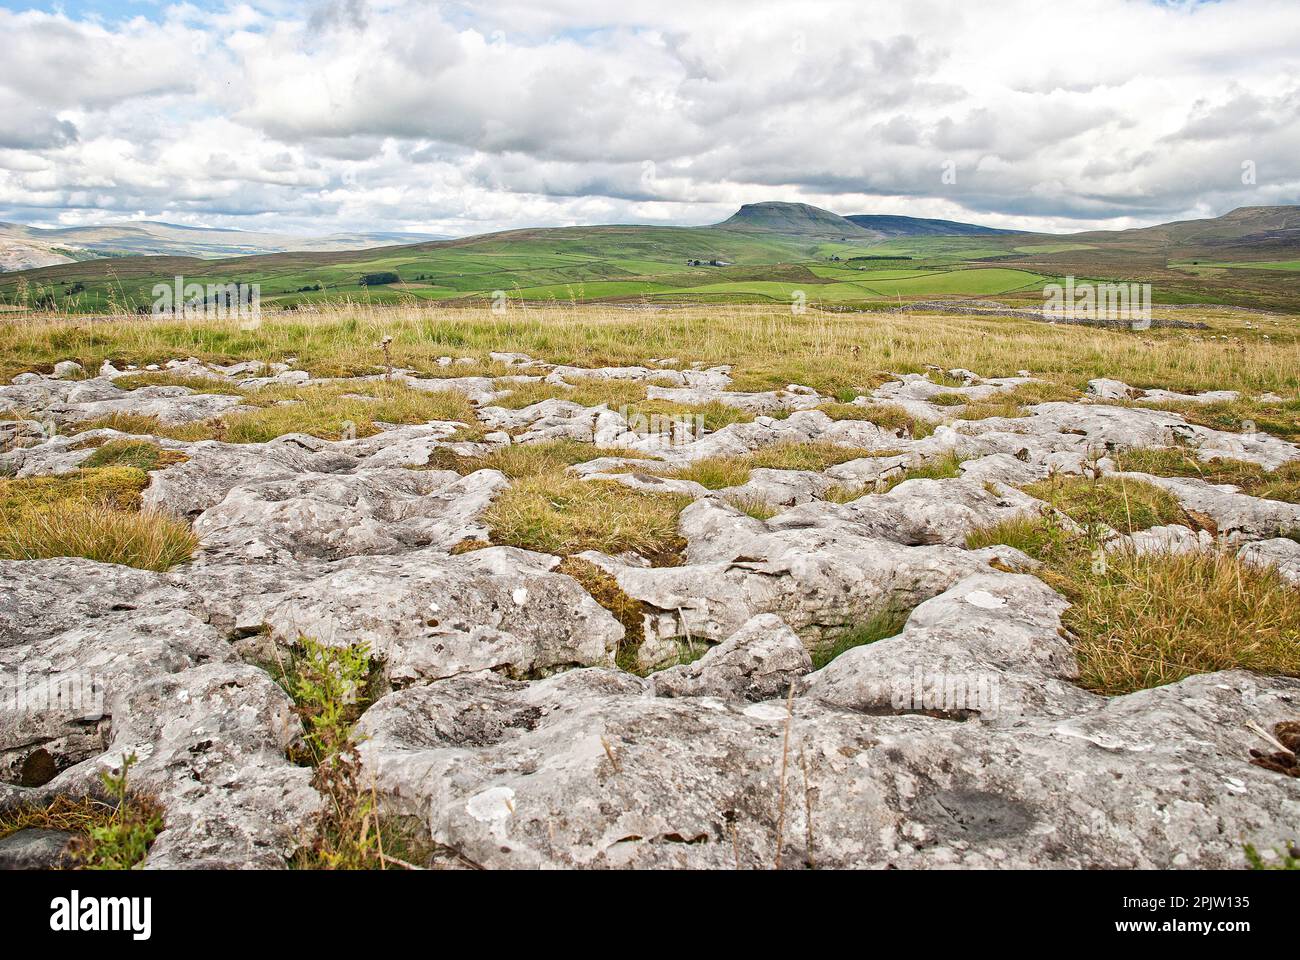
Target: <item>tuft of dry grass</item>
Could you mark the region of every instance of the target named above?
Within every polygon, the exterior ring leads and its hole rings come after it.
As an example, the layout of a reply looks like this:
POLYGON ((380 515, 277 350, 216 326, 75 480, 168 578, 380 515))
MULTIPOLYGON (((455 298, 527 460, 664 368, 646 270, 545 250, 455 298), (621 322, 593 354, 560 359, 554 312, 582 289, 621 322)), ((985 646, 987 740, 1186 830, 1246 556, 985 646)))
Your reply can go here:
POLYGON ((859 405, 848 403, 821 404, 817 409, 826 414, 833 420, 859 420, 868 421, 886 430, 902 430, 914 439, 920 439, 933 433, 936 424, 926 420, 915 418, 903 408, 895 404, 885 403, 875 403, 867 405, 859 405))
POLYGON ((1186 523, 1188 518, 1177 498, 1168 492, 1149 483, 1122 477, 1104 477, 1096 480, 1082 477, 1058 475, 1024 487, 1026 493, 1048 503, 1077 522, 1086 526, 1104 524, 1121 533, 1131 533, 1162 525, 1186 523))
POLYGON ((1117 469, 1166 477, 1187 477, 1201 479, 1213 484, 1234 484, 1246 493, 1257 497, 1300 503, 1300 462, 1289 463, 1271 472, 1254 463, 1229 459, 1199 460, 1192 449, 1179 447, 1134 449, 1115 454, 1117 469))
POLYGON ((883 492, 887 492, 905 481, 915 479, 955 479, 961 476, 960 466, 965 460, 952 449, 941 455, 909 469, 900 475, 890 479, 885 483, 883 492))
POLYGON ((772 504, 763 498, 755 496, 728 496, 727 503, 754 519, 765 521, 769 520, 783 511, 784 507, 772 504))
POLYGON ((640 415, 649 418, 663 418, 686 419, 703 427, 705 431, 712 432, 734 423, 745 423, 754 421, 755 416, 739 408, 715 400, 701 405, 681 404, 663 400, 643 400, 617 408, 630 418, 640 415))
POLYGON ((1279 404, 1263 403, 1243 398, 1235 401, 1214 403, 1174 402, 1129 404, 1141 408, 1162 410, 1179 414, 1189 422, 1227 432, 1244 432, 1255 430, 1294 442, 1300 442, 1300 400, 1292 399, 1279 404))
POLYGON ((650 459, 649 455, 618 448, 604 448, 573 439, 560 439, 528 444, 514 444, 498 448, 483 456, 469 457, 459 456, 444 447, 435 451, 425 469, 450 469, 465 475, 484 469, 497 469, 513 480, 562 472, 566 467, 603 457, 617 457, 635 459, 650 459))
POLYGON ((167 371, 145 371, 114 378, 113 382, 115 386, 128 391, 155 386, 175 386, 187 388, 201 394, 243 396, 245 392, 236 385, 218 378, 178 374, 167 371))
POLYGON ((493 543, 564 556, 592 549, 614 555, 631 550, 661 567, 679 564, 686 543, 677 533, 677 516, 691 501, 687 497, 639 492, 614 483, 584 481, 564 474, 550 473, 518 479, 496 499, 484 515, 493 543))
POLYGON ((960 419, 968 421, 996 418, 1016 418, 1029 416, 1028 407, 1041 403, 1077 401, 1080 397, 1080 391, 1056 382, 1044 381, 1021 384, 1011 390, 999 393, 987 399, 970 403, 962 413, 960 419))
MULTIPOLYGON (((1020 517, 1004 521, 989 527, 973 530, 966 537, 966 548, 974 550, 997 545, 1010 546, 1043 563, 1058 566, 1075 560, 1078 552, 1085 546, 1077 534, 1073 534, 1060 524, 1053 513, 1040 517, 1020 517)), ((1096 541, 1089 541, 1087 549, 1094 549, 1096 541)))
POLYGON ((575 579, 592 597, 595 601, 611 613, 624 629, 624 635, 619 644, 616 656, 616 665, 628 672, 638 672, 637 653, 644 640, 644 607, 642 603, 624 592, 618 585, 616 578, 589 561, 574 557, 565 557, 557 571, 575 579))
POLYGON ((380 432, 379 423, 416 424, 434 421, 457 421, 472 425, 477 422, 473 407, 463 394, 451 390, 430 392, 415 390, 398 382, 366 381, 358 383, 313 384, 301 387, 267 387, 249 396, 248 403, 256 408, 247 412, 231 412, 224 417, 224 440, 234 443, 252 443, 265 442, 290 433, 303 433, 336 441, 350 434, 360 438, 380 432))
POLYGON ((81 463, 81 468, 86 469, 109 467, 130 467, 146 472, 185 462, 189 458, 177 451, 165 450, 156 444, 145 441, 113 440, 99 446, 91 456, 81 463))
POLYGON ((1062 619, 1073 638, 1083 687, 1113 696, 1171 683, 1199 673, 1235 669, 1300 677, 1300 592, 1283 581, 1275 569, 1242 563, 1229 551, 1139 555, 1129 550, 1103 551, 1092 532, 1070 533, 1049 517, 1016 519, 968 535, 966 546, 972 549, 998 544, 1012 545, 1046 564, 1038 575, 1071 602, 1062 619))
POLYGON ((92 502, 123 510, 139 509, 141 491, 149 484, 146 472, 134 466, 117 465, 75 471, 59 475, 0 480, 0 520, 7 521, 39 509, 60 506, 69 502, 92 502))
POLYGON ((749 480, 753 464, 749 457, 715 457, 698 460, 687 466, 673 470, 665 475, 677 479, 699 483, 707 489, 715 490, 742 485, 749 480))
POLYGON ((1048 582, 1062 590, 1072 603, 1063 620, 1075 637, 1075 651, 1080 663, 1082 685, 1103 694, 1119 694, 1170 683, 1198 673, 1238 669, 1300 677, 1300 593, 1283 581, 1275 569, 1243 564, 1230 553, 1190 553, 1140 557, 1124 550, 1108 553, 1103 574, 1048 577, 1048 582))
POLYGON ((885 451, 839 446, 824 442, 783 442, 759 448, 744 456, 704 458, 665 474, 673 478, 693 481, 713 490, 742 485, 748 481, 752 470, 757 469, 794 470, 819 472, 830 467, 858 459, 884 457, 897 455, 897 451, 885 451))
POLYGON ((186 442, 195 442, 212 439, 217 435, 211 423, 199 422, 177 425, 164 425, 158 418, 139 414, 114 413, 104 416, 79 422, 74 425, 76 434, 98 429, 111 429, 122 433, 170 439, 186 442))
POLYGON ((194 442, 213 439, 234 443, 261 443, 292 433, 302 433, 335 441, 349 435, 364 437, 380 432, 380 423, 413 424, 435 421, 458 421, 473 427, 478 422, 472 405, 464 395, 451 390, 418 391, 399 382, 362 381, 350 383, 311 384, 304 386, 269 386, 246 395, 244 405, 210 421, 180 425, 164 425, 155 417, 118 413, 77 424, 78 433, 107 427, 125 433, 194 442))
POLYGON ((102 504, 68 502, 56 507, 30 511, 17 520, 0 524, 0 558, 18 560, 75 557, 163 572, 191 558, 199 541, 187 524, 168 515, 150 511, 134 512, 115 509, 102 504))
POLYGON ((77 557, 159 571, 166 570, 190 558, 199 543, 187 524, 169 515, 139 511, 140 493, 148 483, 147 473, 134 466, 111 466, 77 471, 63 476, 0 480, 0 558, 18 560, 77 557))
POLYGON ((570 388, 544 382, 537 382, 518 384, 501 384, 502 388, 511 390, 511 394, 494 402, 494 405, 510 409, 521 409, 549 399, 567 400, 585 407, 605 405, 611 409, 646 403, 646 385, 640 381, 591 379, 583 378, 570 388))

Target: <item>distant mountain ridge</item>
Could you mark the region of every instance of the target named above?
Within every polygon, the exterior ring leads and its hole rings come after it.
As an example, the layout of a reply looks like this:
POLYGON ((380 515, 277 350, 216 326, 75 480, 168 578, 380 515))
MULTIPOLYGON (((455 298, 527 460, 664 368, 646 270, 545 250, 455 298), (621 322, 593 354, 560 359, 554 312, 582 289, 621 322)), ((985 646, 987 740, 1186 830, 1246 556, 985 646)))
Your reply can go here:
POLYGON ((338 233, 319 237, 244 231, 228 228, 194 227, 155 221, 134 221, 123 223, 77 227, 45 228, 0 222, 0 271, 13 271, 107 257, 138 255, 187 256, 209 259, 274 253, 354 250, 446 239, 445 235, 393 232, 338 233))
POLYGON ((773 233, 785 235, 847 240, 880 239, 914 236, 969 236, 1013 233, 1017 232, 956 221, 895 215, 877 215, 859 214, 844 216, 809 204, 773 201, 743 205, 731 218, 715 225, 718 229, 773 233))
POLYGON ((1136 242, 1185 247, 1194 247, 1208 250, 1246 246, 1262 251, 1273 248, 1286 249, 1300 246, 1300 205, 1239 207, 1219 217, 1172 222, 1148 227, 1116 231, 1094 231, 1072 235, 1082 239, 1095 239, 1116 242, 1136 242))
POLYGON ((844 217, 848 221, 887 237, 914 236, 953 236, 1007 234, 1021 232, 950 220, 891 215, 866 215, 857 214, 844 217))

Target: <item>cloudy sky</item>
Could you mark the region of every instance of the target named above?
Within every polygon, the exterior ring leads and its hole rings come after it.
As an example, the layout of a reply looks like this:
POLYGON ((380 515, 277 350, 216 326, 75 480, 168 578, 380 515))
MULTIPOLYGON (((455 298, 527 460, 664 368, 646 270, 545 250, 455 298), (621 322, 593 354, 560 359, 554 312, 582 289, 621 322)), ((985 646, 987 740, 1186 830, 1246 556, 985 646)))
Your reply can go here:
POLYGON ((834 0, 556 0, 434 3, 403 0, 198 0, 178 4, 140 0, 0 0, 0 219, 50 226, 142 219, 282 232, 324 233, 346 229, 408 230, 461 235, 517 226, 623 222, 698 224, 721 220, 743 202, 773 199, 810 202, 843 213, 901 213, 1045 230, 1120 227, 1222 213, 1241 204, 1300 203, 1300 1, 1073 0, 1067 7, 1033 0, 838 2, 834 0))

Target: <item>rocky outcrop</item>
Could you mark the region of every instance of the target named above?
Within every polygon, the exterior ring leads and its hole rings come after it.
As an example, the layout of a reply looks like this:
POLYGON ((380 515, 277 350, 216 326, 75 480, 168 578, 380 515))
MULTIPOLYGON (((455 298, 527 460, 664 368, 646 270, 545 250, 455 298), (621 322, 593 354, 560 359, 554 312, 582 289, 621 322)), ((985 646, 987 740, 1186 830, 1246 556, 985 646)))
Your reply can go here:
MULTIPOLYGON (((131 783, 162 803, 167 818, 146 867, 283 866, 309 835, 321 803, 308 770, 290 761, 304 731, 286 692, 260 664, 308 636, 325 645, 367 644, 384 694, 358 722, 364 781, 373 784, 383 812, 411 816, 459 859, 487 867, 1241 867, 1243 842, 1268 850, 1293 839, 1300 807, 1292 778, 1249 762, 1259 734, 1300 713, 1300 681, 1227 671, 1110 699, 1081 690, 1062 597, 1033 575, 1038 565, 1011 547, 965 548, 971 531, 1051 512, 1018 488, 1054 474, 1107 475, 1122 449, 1166 446, 1273 467, 1300 459, 1300 447, 1263 434, 1214 431, 1152 406, 1227 401, 1231 393, 1177 394, 1097 379, 1080 402, 1034 404, 1020 416, 964 420, 969 407, 1033 381, 1029 374, 987 380, 968 370, 905 375, 857 392, 864 419, 833 419, 817 408, 832 400, 799 383, 752 394, 730 391, 730 369, 662 360, 589 370, 502 352, 489 357, 508 377, 393 374, 415 390, 458 390, 476 406, 477 423, 382 424, 377 435, 333 442, 295 433, 264 443, 155 441, 186 458, 151 472, 144 505, 192 521, 202 545, 194 560, 161 575, 77 558, 0 563, 0 804, 86 792, 132 756, 131 783), (604 578, 550 555, 492 545, 484 515, 512 482, 494 469, 462 474, 429 467, 556 438, 627 452, 573 465, 576 478, 683 495, 681 564, 656 568, 639 555, 581 554, 604 578), (715 431, 647 429, 624 411, 553 398, 518 410, 498 405, 515 389, 542 381, 563 390, 590 379, 640 382, 652 400, 730 404, 755 416, 715 431), (853 459, 822 470, 752 469, 745 483, 717 491, 670 475, 675 469, 790 442, 851 447, 853 459), (868 419, 880 403, 941 424, 921 440, 868 419), (861 645, 863 625, 906 619, 899 633, 861 645)), ((0 407, 20 416, 0 423, 0 470, 24 477, 72 472, 115 430, 70 435, 78 422, 118 412, 180 425, 232 409, 242 398, 181 387, 120 388, 125 371, 107 363, 94 378, 71 366, 0 387, 0 407)), ((1194 480, 1126 474, 1172 492, 1195 522, 1112 537, 1106 547, 1147 553, 1224 550, 1300 585, 1300 506, 1194 480)), ((324 382, 292 363, 210 365, 190 357, 157 368, 246 390, 324 382)), ((64 837, 29 837, 13 844, 17 860, 59 856, 64 837)), ((436 366, 477 375, 476 359, 445 357, 436 366)))
POLYGON ((483 867, 857 868, 902 867, 1239 867, 1243 840, 1268 849, 1290 835, 1299 806, 1290 779, 1250 764, 1245 722, 1266 722, 1295 713, 1300 683, 1233 673, 1206 676, 1092 705, 1073 716, 1032 717, 1013 727, 916 715, 872 716, 803 697, 750 704, 707 697, 654 698, 641 680, 605 670, 581 670, 525 685, 482 673, 396 692, 376 703, 362 720, 365 765, 390 809, 425 817, 434 839, 483 867))
POLYGON ((387 680, 398 685, 493 668, 518 676, 543 674, 576 666, 611 664, 624 629, 572 579, 554 571, 559 559, 510 548, 490 548, 458 557, 431 548, 392 556, 362 556, 329 564, 295 587, 249 599, 241 608, 236 630, 251 631, 267 626, 275 640, 291 645, 302 635, 330 645, 365 643, 382 662, 387 680))
POLYGON ((240 559, 250 562, 290 562, 313 559, 331 560, 367 554, 393 553, 433 546, 447 550, 467 540, 485 540, 489 533, 477 518, 509 481, 497 471, 480 471, 465 477, 449 471, 418 471, 399 469, 361 469, 348 474, 299 473, 285 478, 242 484, 231 489, 221 502, 201 513, 193 524, 207 554, 227 560, 240 559))

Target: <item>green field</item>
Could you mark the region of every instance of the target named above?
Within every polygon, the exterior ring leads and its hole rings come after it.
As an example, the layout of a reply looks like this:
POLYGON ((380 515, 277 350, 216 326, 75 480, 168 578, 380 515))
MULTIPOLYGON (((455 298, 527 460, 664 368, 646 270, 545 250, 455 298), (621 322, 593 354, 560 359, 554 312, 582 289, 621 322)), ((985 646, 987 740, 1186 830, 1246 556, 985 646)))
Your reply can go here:
MULTIPOLYGON (((1300 270, 1288 207, 1240 210, 1217 220, 1067 237, 1023 233, 946 236, 929 235, 882 237, 870 231, 838 238, 781 216, 784 232, 720 225, 709 227, 616 226, 533 229, 361 251, 286 253, 216 260, 185 257, 125 257, 87 261, 0 275, 0 308, 35 308, 71 313, 142 313, 151 309, 154 285, 180 277, 199 285, 258 284, 265 304, 285 308, 325 303, 470 303, 499 298, 545 302, 683 301, 828 304, 868 308, 891 301, 986 297, 1035 300, 1044 284, 1066 278, 1151 283, 1156 303, 1229 304, 1300 312, 1300 290, 1286 275, 1300 270), (362 282, 372 274, 394 275, 397 282, 362 282), (1229 246, 1238 260, 1222 260, 1229 246)), ((849 223, 840 233, 860 229, 849 223)))
POLYGON ((1284 261, 1217 262, 1206 262, 1198 261, 1185 263, 1173 264, 1171 266, 1188 267, 1202 267, 1228 269, 1270 270, 1295 272, 1300 271, 1300 260, 1288 260, 1284 261))

